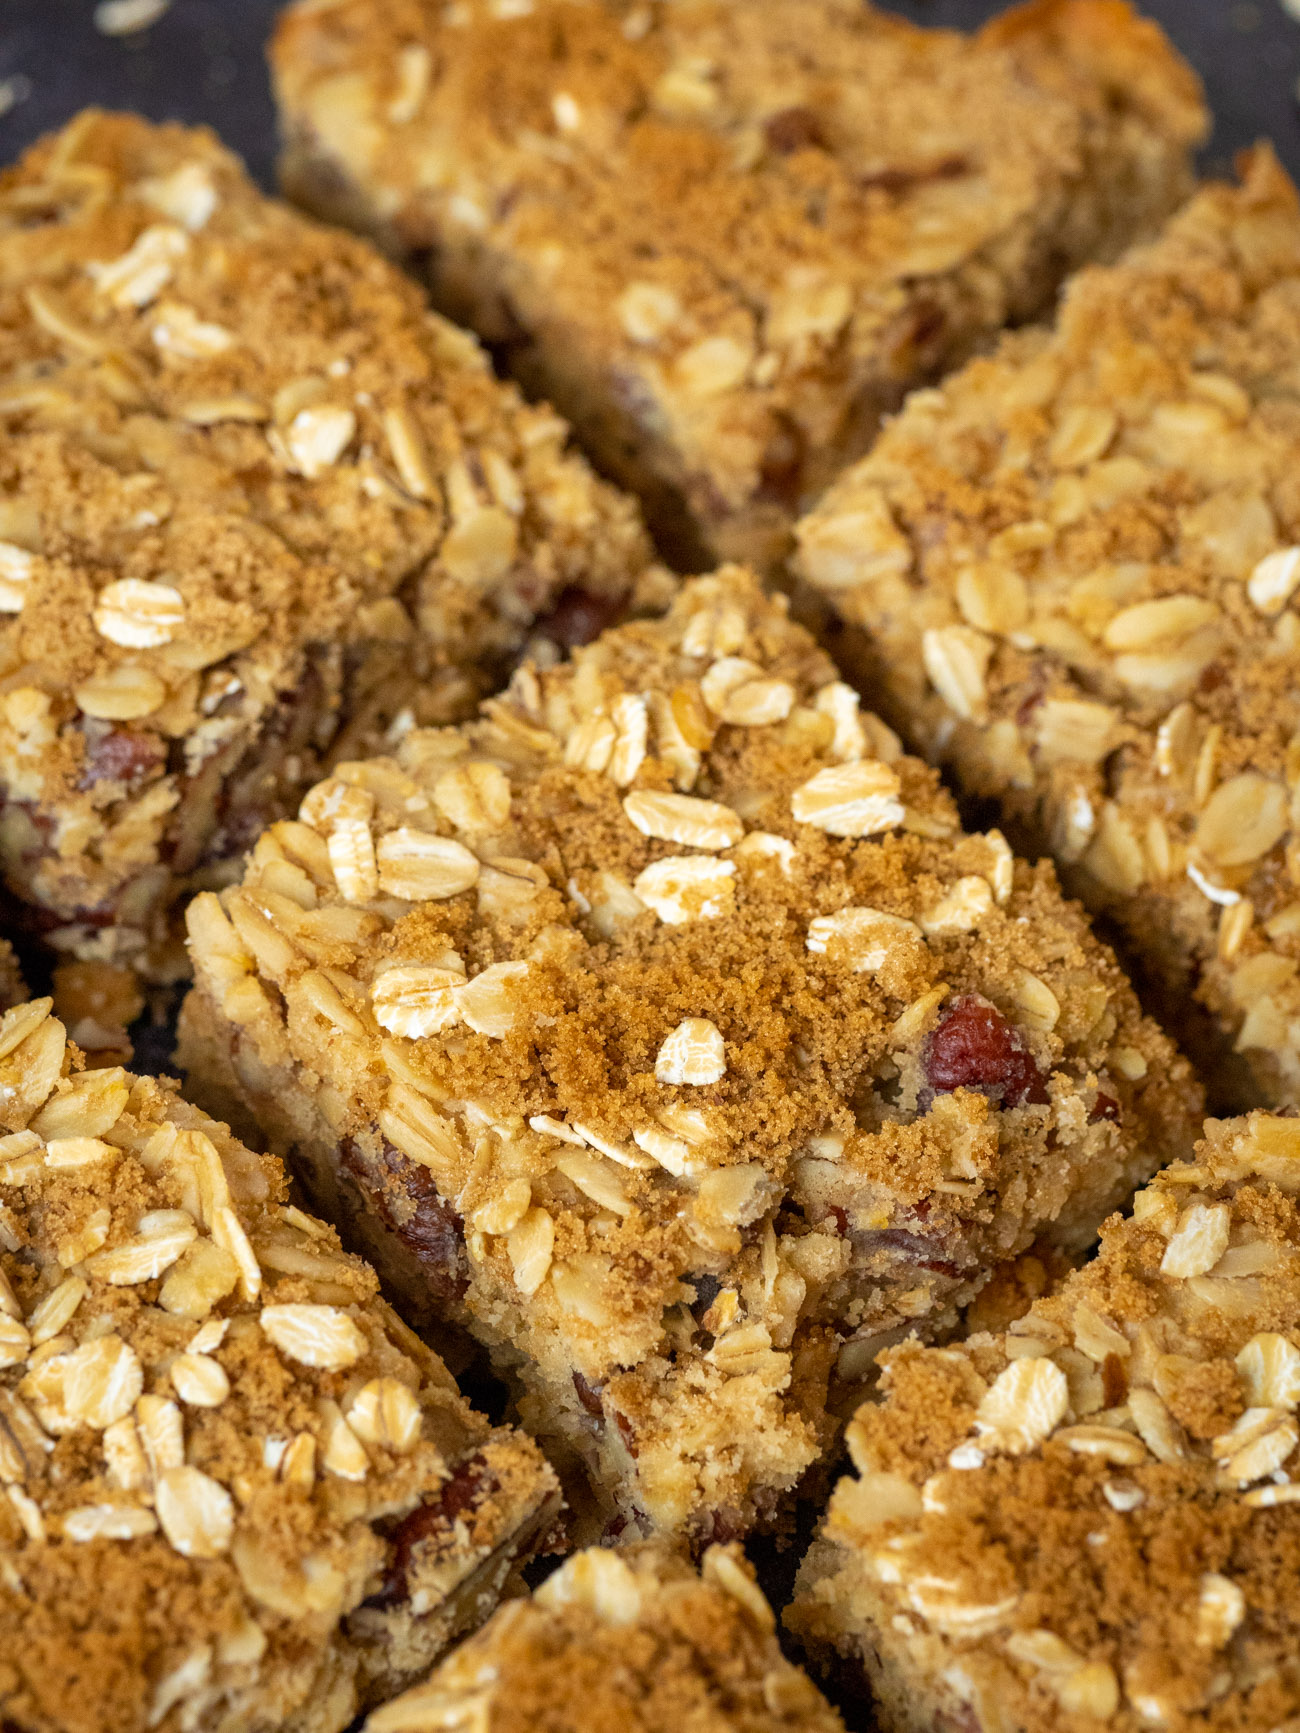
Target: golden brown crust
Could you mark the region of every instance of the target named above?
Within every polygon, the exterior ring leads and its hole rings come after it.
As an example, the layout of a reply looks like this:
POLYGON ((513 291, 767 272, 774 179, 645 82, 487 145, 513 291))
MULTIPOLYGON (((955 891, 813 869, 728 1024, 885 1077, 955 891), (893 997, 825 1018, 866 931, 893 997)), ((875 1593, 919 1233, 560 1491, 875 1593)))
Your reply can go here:
POLYGON ((47 1000, 21 1004, 0 1020, 0 1492, 0 1721, 18 1733, 134 1733, 199 1725, 337 1733, 361 1708, 402 1688, 489 1609, 513 1563, 531 1552, 558 1509, 555 1479, 530 1441, 508 1430, 494 1431, 462 1401, 446 1368, 385 1306, 370 1268, 341 1251, 335 1232, 288 1203, 285 1173, 275 1157, 254 1155, 162 1083, 112 1067, 84 1072, 47 1000))
POLYGON ((1057 329, 1008 337, 1001 352, 914 399, 867 460, 848 473, 800 528, 802 571, 851 622, 869 629, 891 713, 932 756, 950 759, 967 788, 998 796, 1020 831, 1051 846, 1071 885, 1120 917, 1138 954, 1174 997, 1192 988, 1255 1071, 1255 1091, 1274 1103, 1300 1095, 1295 1019, 1300 1007, 1300 861, 1293 838, 1300 631, 1294 607, 1300 521, 1295 479, 1300 433, 1292 386, 1300 356, 1300 218, 1295 191, 1265 147, 1249 158, 1240 187, 1210 186, 1196 196, 1158 242, 1115 268, 1084 273, 1070 288, 1057 329))
POLYGON ((157 913, 173 876, 213 870, 295 800, 341 732, 367 737, 408 700, 419 677, 433 718, 458 714, 568 587, 587 592, 594 607, 618 608, 649 555, 634 509, 567 453, 564 423, 496 383, 475 341, 428 313, 417 290, 362 242, 327 232, 260 194, 212 135, 88 110, 0 177, 0 663, 0 769, 8 802, 0 837, 6 878, 65 948, 91 959, 131 962, 143 943, 166 953, 157 913))
POLYGON ((942 1328, 1000 1263, 1043 1234, 1066 1248, 1086 1246, 1106 1212, 1190 1134, 1197 1087, 1047 870, 1016 863, 998 834, 963 836, 938 781, 858 705, 827 659, 746 572, 733 568, 690 582, 665 618, 611 631, 560 668, 524 668, 475 725, 409 733, 393 758, 346 765, 258 843, 241 887, 197 899, 188 913, 198 986, 187 1011, 183 1061, 206 1086, 237 1089, 279 1148, 295 1149, 323 1200, 386 1248, 409 1303, 466 1320, 529 1385, 529 1417, 587 1460, 607 1517, 707 1538, 748 1526, 828 1443, 827 1376, 855 1381, 890 1332, 942 1328))
POLYGON ((434 1733, 469 1720, 484 1733, 582 1733, 591 1728, 618 1728, 636 1733, 842 1733, 842 1722, 805 1675, 781 1656, 772 1613, 738 1546, 714 1546, 705 1554, 701 1574, 662 1545, 644 1544, 615 1553, 593 1548, 570 1558, 529 1600, 509 1602, 474 1636, 436 1668, 430 1679, 370 1716, 366 1733, 434 1733))
POLYGON ((1106 1224, 1100 1256, 1001 1335, 977 1335, 959 1349, 923 1350, 912 1344, 889 1355, 883 1403, 862 1408, 847 1433, 859 1479, 843 1481, 801 1574, 788 1624, 825 1659, 837 1654, 873 1675, 888 1732, 933 1725, 936 1716, 978 1729, 1083 1727, 1260 1730, 1286 1724, 1300 1709, 1300 1627, 1290 1586, 1300 1565, 1300 1488, 1292 1479, 1300 1433, 1300 1122, 1257 1114, 1241 1121, 1209 1121, 1194 1161, 1173 1166, 1137 1195, 1132 1217, 1106 1224))
POLYGON ((287 143, 283 175, 292 195, 324 214, 365 229, 428 272, 436 302, 498 343, 521 378, 562 406, 606 469, 640 490, 663 529, 691 551, 767 565, 781 555, 792 517, 858 451, 908 386, 968 353, 981 336, 1043 307, 1070 263, 1115 252, 1162 220, 1186 187, 1187 151, 1205 126, 1198 84, 1158 31, 1112 0, 1052 0, 974 38, 918 29, 853 0, 575 4, 554 0, 500 10, 481 0, 348 0, 285 9, 271 52, 287 143))

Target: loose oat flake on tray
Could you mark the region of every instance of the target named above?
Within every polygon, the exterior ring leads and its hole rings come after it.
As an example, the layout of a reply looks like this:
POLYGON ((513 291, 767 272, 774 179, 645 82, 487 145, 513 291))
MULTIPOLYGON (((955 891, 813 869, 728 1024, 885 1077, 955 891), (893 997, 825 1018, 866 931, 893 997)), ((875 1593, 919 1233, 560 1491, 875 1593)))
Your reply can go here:
POLYGON ((635 509, 568 450, 565 423, 496 382, 476 341, 428 312, 419 291, 363 242, 325 230, 260 194, 212 135, 88 110, 0 176, 0 868, 22 918, 66 953, 169 975, 184 964, 166 918, 180 889, 220 881, 269 821, 294 809, 331 749, 356 741, 410 700, 417 677, 429 720, 461 714, 520 649, 537 619, 564 639, 614 617, 650 558, 635 509))
POLYGON ((188 1733, 338 1733, 363 1709, 399 1692, 491 1611, 512 1572, 542 1545, 560 1510, 557 1482, 532 1442, 509 1428, 495 1429, 466 1405, 445 1367, 380 1298, 375 1275, 325 1225, 287 1201, 286 1172, 275 1157, 255 1155, 162 1082, 110 1068, 84 1071, 47 999, 23 1003, 0 1018, 0 1721, 8 1733, 188 1733))
POLYGON ((1016 862, 999 833, 964 835, 938 782, 857 700, 810 638, 740 569, 692 581, 665 617, 612 630, 558 668, 523 667, 474 724, 407 732, 390 756, 343 764, 253 848, 242 884, 194 899, 187 913, 197 982, 182 1017, 182 1058, 202 1099, 253 1115, 275 1146, 292 1157, 319 1207, 374 1256, 415 1319, 430 1314, 468 1324, 522 1386, 522 1414, 591 1485, 579 1498, 587 1531, 726 1539, 765 1519, 835 1437, 834 1409, 867 1378, 882 1343, 949 1327, 995 1266, 1041 1236, 1077 1250, 1147 1174, 1191 1145, 1199 1090, 1047 867, 1016 862))
POLYGON ((1294 1590, 1300 1565, 1300 1210, 1300 1121, 1257 1113, 1236 1121, 1208 1121, 1193 1159, 1172 1165, 1136 1195, 1130 1216, 1106 1224, 1099 1257, 1000 1334, 980 1333, 949 1349, 906 1344, 887 1357, 884 1401, 862 1407, 846 1434, 857 1475, 841 1481, 799 1579, 786 1622, 814 1657, 859 1691, 869 1678, 884 1733, 928 1733, 937 1726, 996 1733, 1095 1728, 1256 1733, 1293 1726, 1300 1711, 1300 1619, 1294 1590))

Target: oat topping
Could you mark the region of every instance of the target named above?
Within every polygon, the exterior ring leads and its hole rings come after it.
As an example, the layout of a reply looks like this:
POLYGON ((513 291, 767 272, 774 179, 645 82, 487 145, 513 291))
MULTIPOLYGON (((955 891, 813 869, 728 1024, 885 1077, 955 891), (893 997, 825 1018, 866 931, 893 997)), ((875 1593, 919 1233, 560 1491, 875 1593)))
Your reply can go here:
POLYGON ((834 1436, 827 1389, 865 1377, 882 1342, 946 1327, 999 1264, 1040 1236, 1078 1249, 1156 1163, 1189 1148, 1197 1097, 1186 1066, 1139 1012, 1128 985, 1045 870, 1015 862, 1000 834, 964 835, 936 778, 846 698, 830 662, 744 571, 693 580, 663 619, 609 631, 562 666, 525 666, 473 724, 407 732, 391 757, 346 762, 255 844, 243 883, 195 898, 188 915, 197 983, 184 1015, 183 1063, 213 1103, 238 1095, 276 1146, 296 1150, 308 1191, 379 1259, 413 1316, 456 1320, 481 1336, 523 1386, 524 1414, 596 1482, 580 1499, 585 1525, 716 1539, 762 1520, 834 1436), (740 681, 793 694, 769 722, 723 718, 740 681), (421 869, 385 878, 394 856, 421 869))
POLYGON ((479 1727, 486 1733, 528 1733, 542 1725, 554 1733, 582 1733, 587 1728, 627 1725, 642 1733, 674 1733, 684 1726, 710 1733, 839 1733, 842 1723, 804 1673, 781 1656, 773 1614, 738 1546, 713 1546, 705 1554, 699 1575, 678 1555, 659 1545, 643 1543, 614 1552, 593 1548, 573 1555, 527 1600, 510 1602, 423 1683, 373 1714, 366 1733, 441 1733, 447 1728, 479 1727))
POLYGON ((618 613, 650 557, 635 511, 570 452, 561 419, 497 383, 475 341, 427 311, 419 291, 363 243, 322 229, 261 195, 211 135, 88 111, 0 176, 0 420, 5 432, 0 467, 0 867, 37 927, 74 958, 174 975, 184 962, 165 917, 186 880, 210 883, 317 779, 328 748, 377 740, 404 708, 428 722, 463 714, 523 645, 535 620, 564 639, 618 613))
MULTIPOLYGON (((782 555, 792 519, 859 452, 907 388, 967 355, 982 335, 1044 307, 1071 265, 1115 253, 1165 217, 1188 186, 1187 152, 1205 127, 1197 82, 1153 25, 1104 0, 1052 0, 1013 11, 972 38, 915 27, 856 0, 707 0, 443 4, 443 0, 304 0, 281 13, 272 52, 290 194, 324 216, 366 229, 428 277, 436 303, 500 346, 523 380, 567 412, 604 468, 640 494, 688 570, 702 570, 704 554, 767 566, 782 555)), ((730 721, 775 719, 787 695, 736 676, 730 721)), ((1108 429, 1089 415, 1056 443, 1061 463, 1083 463, 1108 429)))
POLYGON ((926 1350, 911 1342, 888 1353, 880 1402, 861 1407, 846 1434, 857 1475, 841 1482, 801 1574, 787 1622, 820 1659, 866 1668, 887 1730, 954 1724, 978 1730, 1059 1728, 1061 1711, 1118 1729, 1233 1727, 1245 1733, 1282 1726, 1300 1710, 1294 1575, 1300 1555, 1300 1489, 1293 1480, 1300 1443, 1300 1122, 1258 1113, 1236 1121, 1208 1121, 1193 1159, 1172 1165, 1136 1196, 1131 1217, 1106 1224, 1100 1254, 1000 1333, 975 1333, 960 1347, 926 1350))
MULTIPOLYGON (((1197 194, 1154 244, 1072 282, 1056 328, 1013 334, 996 353, 912 399, 866 460, 850 470, 799 528, 801 574, 846 618, 871 633, 870 670, 895 720, 929 756, 950 761, 966 790, 1001 800, 1012 835, 1055 854, 1069 887, 1114 915, 1172 1005, 1194 991, 1253 1075, 1235 1094, 1282 1104, 1300 1100, 1300 909, 1295 811, 1300 765, 1297 689, 1300 512, 1293 481, 1300 431, 1289 386, 1300 350, 1294 303, 1300 276, 1300 220, 1295 191, 1265 147, 1246 161, 1240 186, 1212 185, 1197 194)), ((1213 1056, 1229 1090, 1233 1072, 1213 1056)))
POLYGON ((341 1249, 335 1232, 286 1202, 287 1178, 275 1157, 257 1156, 175 1094, 175 1086, 110 1067, 85 1072, 47 998, 14 1006, 0 1020, 0 1719, 18 1733, 56 1733, 69 1725, 68 1689, 79 1689, 76 1724, 96 1733, 221 1726, 260 1729, 289 1716, 320 1733, 338 1733, 359 1710, 397 1691, 489 1610, 513 1562, 530 1552, 558 1509, 554 1479, 529 1441, 505 1428, 496 1432, 463 1403, 443 1365, 386 1307, 371 1269, 341 1249))
POLYGON ((706 1018, 688 1018, 676 1026, 665 1039, 656 1057, 655 1074, 658 1081, 667 1084, 703 1085, 720 1082, 727 1070, 724 1037, 715 1024, 706 1018))

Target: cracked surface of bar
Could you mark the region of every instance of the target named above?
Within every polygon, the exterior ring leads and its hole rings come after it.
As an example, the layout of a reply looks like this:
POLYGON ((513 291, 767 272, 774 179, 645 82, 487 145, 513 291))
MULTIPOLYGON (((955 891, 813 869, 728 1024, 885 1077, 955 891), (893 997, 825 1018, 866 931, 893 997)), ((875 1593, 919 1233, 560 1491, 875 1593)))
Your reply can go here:
POLYGON ((168 975, 184 965, 166 918, 179 888, 217 882, 272 818, 293 809, 333 746, 371 731, 408 701, 418 675, 431 721, 464 712, 519 650, 540 615, 563 637, 617 614, 650 556, 635 509, 568 451, 565 423, 496 382, 475 340, 428 312, 420 292, 362 241, 325 230, 260 193, 212 135, 88 110, 0 176, 0 843, 0 864, 21 916, 64 952, 168 975))
POLYGON ((558 1483, 533 1443, 510 1428, 494 1429, 465 1403, 445 1366, 382 1301, 373 1271, 341 1250, 335 1232, 290 1203, 283 1164, 252 1153, 163 1082, 112 1068, 83 1071, 47 998, 19 1005, 0 1018, 0 1713, 8 1733, 178 1733, 200 1727, 239 1733, 338 1733, 362 1710, 401 1690, 490 1613, 510 1575, 540 1547, 560 1512, 558 1483))
POLYGON ((1279 1105, 1300 1100, 1300 865, 1295 814, 1300 778, 1300 621, 1294 604, 1300 572, 1300 505, 1294 484, 1300 444, 1300 217, 1295 190, 1265 147, 1247 161, 1240 186, 1210 185, 1195 196, 1155 244, 1072 282, 1056 329, 1021 332, 942 386, 914 397, 868 458, 844 476, 799 530, 801 572, 874 645, 865 662, 889 715, 928 756, 950 763, 967 792, 995 796, 1025 847, 1051 849, 1069 888, 1117 919, 1178 1027, 1195 1027, 1187 1004, 1193 993, 1217 1031, 1216 1070, 1234 1046, 1243 1075, 1233 1086, 1239 1104, 1279 1105))
POLYGON ((998 833, 963 835, 938 780, 859 704, 809 637, 738 567, 689 583, 665 618, 612 629, 562 667, 523 669, 472 725, 407 733, 392 757, 344 765, 254 848, 243 883, 188 909, 196 982, 182 1018, 181 1060, 205 1098, 247 1112, 296 1164, 318 1206, 375 1257, 411 1312, 464 1321, 522 1383, 525 1420, 588 1477, 586 1527, 726 1540, 764 1519, 835 1436, 834 1403, 868 1373, 881 1342, 950 1325, 990 1272, 1040 1237, 1077 1250, 1151 1169, 1191 1146, 1199 1095, 1185 1062, 1140 1011, 1123 975, 1045 867, 1017 863, 998 833))
POLYGON ((1070 265, 1117 252, 1158 224, 1190 186, 1187 155, 1205 127, 1198 83, 1157 29, 1114 0, 1041 0, 996 20, 975 38, 915 27, 853 0, 572 4, 553 0, 501 7, 477 0, 450 9, 437 0, 351 0, 284 11, 271 52, 285 144, 283 183, 309 209, 370 233, 429 280, 436 303, 483 334, 526 387, 561 406, 602 468, 636 491, 685 570, 732 558, 767 568, 784 553, 791 524, 913 385, 966 356, 988 333, 1041 312, 1070 265))
POLYGON ((365 1733, 440 1733, 449 1727, 474 1729, 476 1733, 583 1733, 592 1728, 622 1728, 639 1733, 843 1733, 842 1723, 805 1674, 783 1657, 776 1639, 774 1616, 737 1544, 708 1549, 699 1574, 677 1553, 655 1542, 613 1551, 591 1548, 570 1558, 527 1600, 511 1601, 435 1670, 431 1678, 371 1715, 365 1733))
POLYGON ((928 1351, 910 1343, 889 1355, 882 1402, 863 1406, 846 1434, 858 1476, 843 1479, 802 1571, 787 1622, 812 1654, 847 1681, 871 1680, 885 1733, 955 1725, 973 1733, 1074 1728, 1264 1731, 1288 1724, 1300 1710, 1300 1625, 1292 1587, 1300 1561, 1300 1483, 1295 1479, 1300 1428, 1300 1121, 1257 1113, 1236 1121, 1209 1121, 1192 1160, 1173 1165, 1137 1194, 1131 1217, 1106 1224, 1100 1255, 1001 1334, 977 1334, 962 1346, 928 1351))

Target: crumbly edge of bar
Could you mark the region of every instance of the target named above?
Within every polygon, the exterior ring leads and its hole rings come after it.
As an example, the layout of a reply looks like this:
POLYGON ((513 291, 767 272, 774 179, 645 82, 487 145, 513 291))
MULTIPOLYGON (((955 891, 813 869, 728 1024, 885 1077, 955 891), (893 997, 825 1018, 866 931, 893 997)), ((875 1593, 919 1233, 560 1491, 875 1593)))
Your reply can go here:
POLYGON ((651 555, 633 504, 593 478, 558 417, 496 381, 477 343, 427 311, 419 291, 361 241, 326 231, 261 195, 211 135, 88 111, 0 177, 0 251, 7 260, 0 410, 10 429, 0 473, 0 661, 9 682, 0 711, 0 764, 8 799, 2 845, 11 886, 72 930, 58 937, 84 956, 111 954, 115 916, 138 946, 168 873, 210 872, 246 847, 271 813, 230 807, 275 769, 285 811, 320 770, 325 749, 358 750, 409 704, 432 722, 463 714, 526 641, 535 617, 569 631, 583 614, 605 622, 628 600, 651 555))
POLYGON ((714 1546, 705 1553, 699 1574, 667 1548, 643 1544, 614 1552, 593 1548, 571 1557, 528 1600, 509 1602, 479 1633, 445 1660, 426 1682, 371 1716, 366 1733, 428 1733, 460 1716, 489 1718, 495 1733, 520 1733, 544 1723, 555 1730, 603 1725, 631 1713, 645 1733, 695 1724, 733 1728, 739 1733, 764 1733, 793 1725, 810 1733, 839 1733, 843 1724, 807 1677, 781 1655, 774 1617, 739 1546, 714 1546))
POLYGON ((505 1428, 495 1432, 466 1406, 446 1368, 379 1298, 373 1272, 341 1250, 334 1231, 289 1204, 282 1164, 253 1154, 163 1083, 112 1067, 87 1072, 46 1000, 23 1003, 0 1018, 4 1135, 0 1142, 0 1530, 8 1560, 0 1585, 0 1714, 23 1733, 175 1727, 217 1713, 244 1727, 297 1715, 304 1727, 335 1733, 363 1706, 409 1683, 456 1635, 479 1621, 517 1556, 536 1549, 559 1508, 554 1478, 529 1440, 505 1428), (67 1682, 91 1671, 97 1691, 69 1709, 67 1682))
POLYGON ((881 1675, 888 1726, 909 1726, 908 1692, 959 1691, 958 1719, 986 1729, 1057 1725, 1063 1711, 1120 1726, 1191 1726, 1207 1713, 1239 1728, 1269 1728, 1300 1706, 1294 1606, 1279 1586, 1300 1557, 1297 1487, 1287 1466, 1300 1442, 1300 1213, 1300 1121, 1256 1113, 1241 1121, 1210 1121, 1193 1160, 1168 1168, 1136 1196, 1132 1217, 1107 1224, 1100 1255, 1000 1336, 976 1335, 960 1350, 898 1349, 887 1363, 884 1402, 861 1409, 847 1437, 860 1478, 842 1482, 801 1576, 788 1622, 828 1663, 836 1653, 881 1675))
MULTIPOLYGON (((693 1500, 667 1473, 686 1457, 656 1414, 665 1385, 689 1396, 747 1378, 777 1391, 826 1377, 830 1325, 855 1339, 836 1377, 862 1377, 890 1331, 947 1326, 995 1264, 1024 1250, 1040 1231, 1078 1247, 1147 1172, 1189 1145, 1197 1088, 1049 873, 1017 866, 999 836, 961 838, 936 782, 858 707, 825 659, 746 574, 732 570, 688 584, 668 617, 612 631, 563 670, 526 670, 475 726, 408 736, 395 759, 348 766, 258 844, 244 886, 190 905, 197 985, 182 1054, 193 1076, 237 1093, 277 1147, 294 1154, 327 1215, 353 1220, 412 1302, 462 1319, 500 1350, 533 1359, 569 1423, 615 1420, 644 1493, 658 1437, 667 1480, 653 1520, 680 1527, 693 1500), (967 1038, 994 1044, 993 1071, 968 1069, 967 1038)), ((716 1422, 733 1457, 763 1440, 716 1422)), ((802 1418, 790 1423, 806 1462, 810 1443, 802 1418)), ((600 1449, 622 1455, 611 1426, 600 1449)))
POLYGON ((892 715, 932 756, 950 758, 968 789, 997 796, 1024 839, 1052 848, 1071 886, 1113 914, 1172 999, 1192 984, 1221 1037, 1253 1071, 1255 1098, 1288 1103, 1300 1093, 1300 1063, 1288 1028, 1300 1003, 1296 850, 1289 840, 1297 723, 1291 692, 1300 636, 1292 603, 1298 511, 1290 478, 1300 427, 1284 400, 1260 385, 1293 367, 1300 331, 1290 307, 1300 248, 1295 191, 1265 147, 1244 163, 1242 186, 1204 188, 1154 245, 1073 284, 1055 334, 1030 333, 908 407, 867 461, 841 481, 801 530, 803 571, 830 603, 877 637, 875 659, 892 715), (925 555, 917 554, 921 518, 928 524, 925 555))
MULTIPOLYGON (((965 1733, 986 1733, 972 1708, 970 1691, 955 1687, 943 1678, 946 1655, 935 1653, 933 1667, 918 1667, 914 1652, 894 1627, 895 1601, 861 1572, 845 1567, 843 1550, 830 1540, 814 1540, 796 1578, 796 1598, 782 1613, 782 1622, 811 1672, 838 1700, 860 1701, 868 1694, 874 1723, 889 1733, 934 1733, 934 1728, 956 1728, 965 1733)), ((969 1669, 963 1669, 962 1685, 971 1685, 969 1669)))
POLYGON ((1154 28, 1117 7, 1028 7, 972 42, 837 6, 768 9, 737 38, 726 8, 646 13, 563 15, 562 50, 551 13, 446 24, 432 6, 287 11, 272 52, 287 146, 282 173, 293 196, 330 217, 367 230, 430 273, 435 301, 500 345, 513 371, 564 409, 604 468, 640 493, 662 533, 689 550, 770 566, 784 549, 792 519, 865 444, 907 386, 962 359, 984 334, 1043 308, 1069 264, 1114 253, 1162 220, 1188 188, 1187 151, 1204 124, 1197 82, 1154 28), (489 80, 494 111, 513 121, 510 143, 478 120, 489 80), (972 155, 981 158, 981 197, 971 197, 972 155), (836 105, 825 94, 835 79, 853 94, 836 105), (939 142, 917 156, 917 135, 939 142), (449 191, 448 160, 462 171, 449 191))

